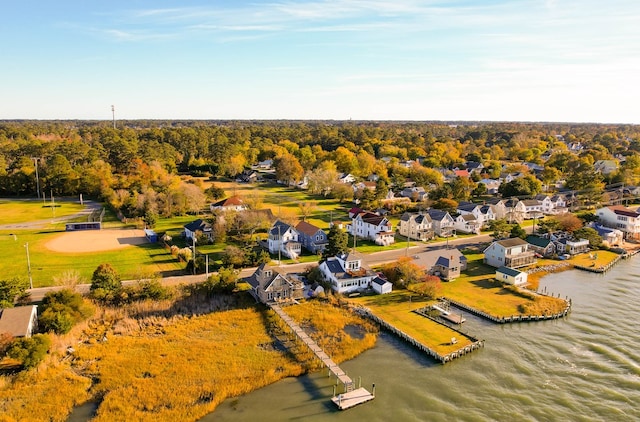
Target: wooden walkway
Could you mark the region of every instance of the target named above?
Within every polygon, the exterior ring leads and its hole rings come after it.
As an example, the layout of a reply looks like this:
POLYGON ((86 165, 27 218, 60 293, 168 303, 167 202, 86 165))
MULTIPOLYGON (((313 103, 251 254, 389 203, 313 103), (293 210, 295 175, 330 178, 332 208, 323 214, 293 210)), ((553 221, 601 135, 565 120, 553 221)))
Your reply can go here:
POLYGON ((373 399, 375 396, 363 388, 356 389, 353 381, 318 345, 285 311, 277 304, 271 303, 269 305, 291 329, 309 348, 323 363, 329 370, 344 386, 345 392, 333 398, 332 401, 337 405, 340 410, 346 409, 373 399))

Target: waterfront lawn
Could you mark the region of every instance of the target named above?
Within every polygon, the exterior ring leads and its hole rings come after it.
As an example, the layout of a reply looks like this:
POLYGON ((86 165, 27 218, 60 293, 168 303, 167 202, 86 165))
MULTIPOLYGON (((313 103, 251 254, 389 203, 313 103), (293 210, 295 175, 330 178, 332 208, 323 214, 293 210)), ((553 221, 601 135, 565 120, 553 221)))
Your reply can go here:
POLYGON ((349 301, 369 308, 375 315, 424 344, 441 355, 446 355, 472 344, 472 340, 460 333, 448 327, 431 320, 411 311, 427 306, 433 302, 406 290, 396 290, 389 294, 357 297, 348 299, 349 301), (451 344, 451 338, 457 338, 457 344, 451 344))
POLYGON ((564 308, 565 304, 563 300, 539 295, 511 286, 507 286, 495 279, 495 268, 486 265, 481 262, 481 254, 467 255, 468 263, 468 269, 457 280, 442 283, 442 295, 497 317, 507 317, 517 315, 537 315, 561 312, 564 308))
POLYGON ((606 266, 613 262, 620 255, 610 251, 602 250, 598 250, 589 253, 585 253, 574 256, 569 260, 570 263, 577 266, 598 268, 606 266))
POLYGON ((83 210, 86 207, 75 202, 54 202, 54 208, 49 201, 43 204, 43 202, 36 200, 29 201, 25 200, 0 200, 0 225, 20 223, 57 218, 77 213, 83 210))

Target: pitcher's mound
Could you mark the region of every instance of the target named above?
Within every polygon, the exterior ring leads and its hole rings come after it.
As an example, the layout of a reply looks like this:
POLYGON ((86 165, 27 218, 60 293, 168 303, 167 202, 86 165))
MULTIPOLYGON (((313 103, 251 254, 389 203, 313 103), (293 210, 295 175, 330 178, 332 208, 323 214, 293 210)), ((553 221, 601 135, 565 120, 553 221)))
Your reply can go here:
POLYGON ((129 246, 142 244, 148 242, 142 230, 131 229, 121 230, 108 229, 106 230, 93 230, 66 232, 46 243, 45 247, 51 251, 67 253, 92 252, 121 249, 129 246))

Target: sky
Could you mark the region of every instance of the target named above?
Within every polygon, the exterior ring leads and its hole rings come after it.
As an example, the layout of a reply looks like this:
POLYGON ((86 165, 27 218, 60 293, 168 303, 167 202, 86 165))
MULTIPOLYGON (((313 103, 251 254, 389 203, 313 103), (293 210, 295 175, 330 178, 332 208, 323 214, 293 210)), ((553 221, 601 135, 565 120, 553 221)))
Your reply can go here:
POLYGON ((122 0, 100 1, 72 0, 3 0, 0 16, 0 119, 86 119, 111 120, 113 104, 116 119, 263 119, 552 121, 559 122, 640 123, 640 0, 394 0, 206 1, 122 0))

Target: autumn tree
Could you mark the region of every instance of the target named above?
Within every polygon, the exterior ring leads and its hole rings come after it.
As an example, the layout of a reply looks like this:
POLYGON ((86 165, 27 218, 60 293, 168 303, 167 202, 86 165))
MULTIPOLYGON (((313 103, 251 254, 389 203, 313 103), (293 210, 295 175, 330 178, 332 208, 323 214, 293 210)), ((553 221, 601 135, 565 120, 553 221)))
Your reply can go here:
POLYGON ((277 179, 285 182, 289 185, 295 184, 297 181, 301 180, 304 174, 304 171, 297 158, 291 154, 285 153, 275 158, 274 163, 276 174, 277 179))
POLYGON ((569 213, 559 215, 555 217, 559 224, 559 228, 564 231, 571 232, 571 233, 583 227, 583 222, 576 215, 569 213))

